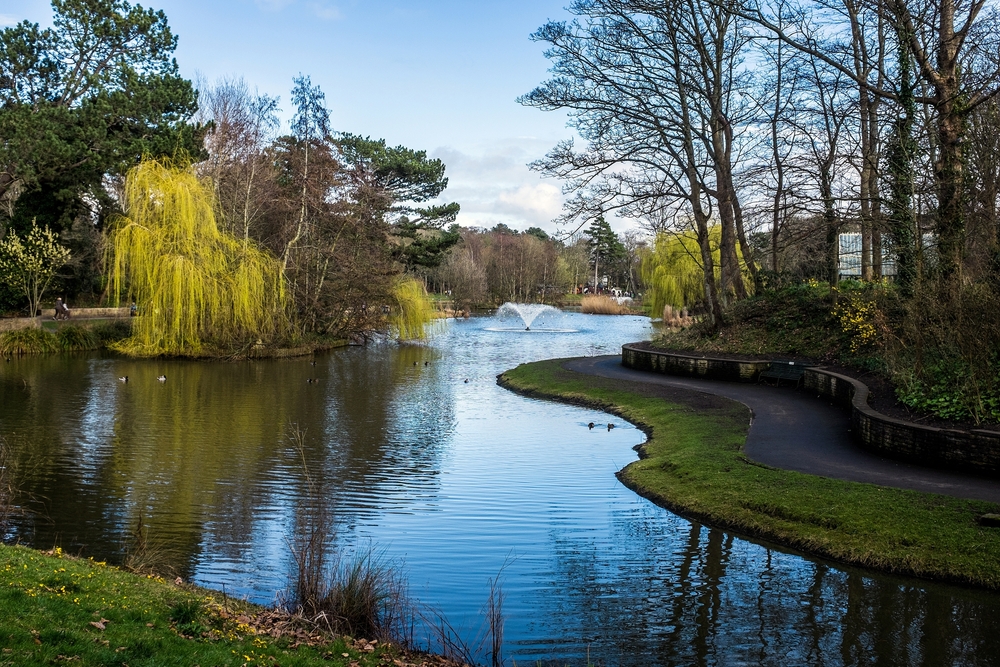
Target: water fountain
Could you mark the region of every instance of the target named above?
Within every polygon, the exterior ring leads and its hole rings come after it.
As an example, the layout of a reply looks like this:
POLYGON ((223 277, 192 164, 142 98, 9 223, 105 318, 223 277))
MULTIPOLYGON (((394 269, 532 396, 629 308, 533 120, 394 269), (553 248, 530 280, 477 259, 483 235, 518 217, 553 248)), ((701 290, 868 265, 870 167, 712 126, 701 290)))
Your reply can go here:
POLYGON ((554 328, 550 326, 532 328, 533 323, 540 317, 544 320, 563 313, 558 308, 544 304, 533 304, 506 302, 497 311, 495 317, 501 320, 509 320, 515 317, 519 318, 523 324, 523 327, 487 327, 487 331, 507 331, 516 332, 521 331, 525 332, 570 333, 578 330, 563 328, 554 328))

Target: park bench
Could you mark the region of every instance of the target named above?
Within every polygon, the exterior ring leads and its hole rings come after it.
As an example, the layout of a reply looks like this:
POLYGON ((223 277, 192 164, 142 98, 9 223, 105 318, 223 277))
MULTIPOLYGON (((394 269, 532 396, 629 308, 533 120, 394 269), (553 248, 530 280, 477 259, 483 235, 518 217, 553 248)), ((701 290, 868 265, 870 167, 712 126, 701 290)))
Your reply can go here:
POLYGON ((758 377, 758 382, 764 382, 767 380, 773 380, 775 385, 780 385, 783 380, 792 381, 798 386, 801 382, 806 369, 816 365, 812 364, 792 361, 772 361, 767 369, 761 372, 758 377))

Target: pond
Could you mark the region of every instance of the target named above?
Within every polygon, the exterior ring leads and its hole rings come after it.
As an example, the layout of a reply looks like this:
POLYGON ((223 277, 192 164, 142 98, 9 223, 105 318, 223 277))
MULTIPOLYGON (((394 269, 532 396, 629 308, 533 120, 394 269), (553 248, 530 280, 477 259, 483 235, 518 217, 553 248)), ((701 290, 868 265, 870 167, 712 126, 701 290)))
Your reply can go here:
POLYGON ((33 499, 31 520, 18 528, 18 538, 43 549, 58 544, 69 552, 116 560, 140 516, 153 541, 190 580, 268 605, 289 587, 290 545, 309 507, 309 476, 336 520, 336 544, 345 551, 374 548, 402 566, 414 598, 441 611, 469 642, 479 633, 490 580, 500 574, 506 599, 505 656, 521 664, 552 660, 555 664, 664 665, 904 665, 983 664, 1000 656, 1000 596, 835 566, 689 522, 635 495, 618 483, 613 473, 636 458, 632 448, 645 438, 636 428, 600 412, 523 398, 497 387, 495 375, 526 360, 619 353, 621 343, 647 338, 652 330, 646 318, 546 313, 530 332, 491 317, 447 322, 423 345, 378 344, 338 350, 316 358, 227 363, 124 359, 105 355, 58 356, 0 361, 0 431, 29 475, 24 489, 33 499), (305 465, 290 435, 301 433, 305 465))

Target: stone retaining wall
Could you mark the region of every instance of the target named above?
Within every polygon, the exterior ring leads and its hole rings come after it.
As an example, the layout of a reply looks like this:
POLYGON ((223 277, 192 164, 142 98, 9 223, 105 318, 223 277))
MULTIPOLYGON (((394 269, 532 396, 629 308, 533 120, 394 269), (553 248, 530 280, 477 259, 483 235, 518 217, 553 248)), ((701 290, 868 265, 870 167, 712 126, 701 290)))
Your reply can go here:
MULTIPOLYGON (((130 314, 128 306, 120 308, 71 308, 71 320, 59 321, 63 324, 71 323, 77 320, 100 319, 109 319, 128 318, 130 314)), ((31 328, 40 328, 43 321, 53 321, 55 312, 53 308, 47 309, 41 309, 41 316, 33 318, 0 318, 0 332, 31 328)))
POLYGON ((6 331, 10 331, 29 328, 41 328, 41 317, 34 318, 0 318, 0 332, 6 331))
POLYGON ((965 430, 941 428, 921 425, 887 416, 873 410, 867 403, 869 390, 866 385, 857 380, 822 369, 807 369, 803 378, 805 390, 827 397, 851 410, 852 432, 862 445, 871 450, 894 458, 982 473, 991 476, 1000 476, 1000 432, 981 429, 965 430))
POLYGON ((756 382, 761 372, 765 371, 770 366, 770 361, 721 359, 641 349, 630 345, 622 345, 622 362, 624 366, 638 370, 650 371, 673 375, 741 382, 756 382))
MULTIPOLYGON (((71 319, 123 318, 129 317, 129 307, 123 307, 119 308, 70 308, 71 319)), ((55 312, 53 307, 48 309, 41 309, 42 317, 49 320, 53 319, 55 312)))
MULTIPOLYGON (((925 426, 886 416, 867 406, 869 388, 860 381, 819 368, 807 368, 803 377, 804 388, 851 410, 852 433, 865 448, 890 457, 931 465, 938 465, 981 473, 992 477, 1000 476, 1000 432, 978 429, 968 431, 925 426)), ((640 349, 631 345, 624 345, 622 349, 622 364, 628 368, 674 375, 744 382, 756 382, 760 373, 771 365, 768 361, 716 359, 669 352, 640 349)))

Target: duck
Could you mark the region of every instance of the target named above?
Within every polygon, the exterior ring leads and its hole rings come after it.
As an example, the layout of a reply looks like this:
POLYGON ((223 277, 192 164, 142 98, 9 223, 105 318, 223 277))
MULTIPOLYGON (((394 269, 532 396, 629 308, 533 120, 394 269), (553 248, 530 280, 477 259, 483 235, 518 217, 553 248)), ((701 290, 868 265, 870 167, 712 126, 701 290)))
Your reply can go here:
POLYGON ((588 422, 588 429, 592 430, 595 426, 594 422, 590 422, 589 424, 588 422))
POLYGON ((161 383, 166 381, 166 376, 161 374, 155 378, 161 383))
POLYGON ((464 383, 468 384, 469 383, 469 379, 465 379, 464 382, 464 383))
POLYGON ((317 363, 315 360, 311 360, 313 361, 310 361, 310 365, 315 367, 317 363))
POLYGON ((615 425, 613 423, 609 423, 607 426, 607 430, 610 431, 615 428, 615 425))
POLYGON ((424 366, 429 366, 429 361, 425 361, 424 364, 424 366))
POLYGON ((127 383, 129 378, 128 378, 127 374, 126 376, 122 376, 118 377, 118 381, 123 383, 127 383))
POLYGON ((317 381, 317 380, 313 378, 307 378, 307 383, 311 383, 309 384, 316 383, 317 381))

